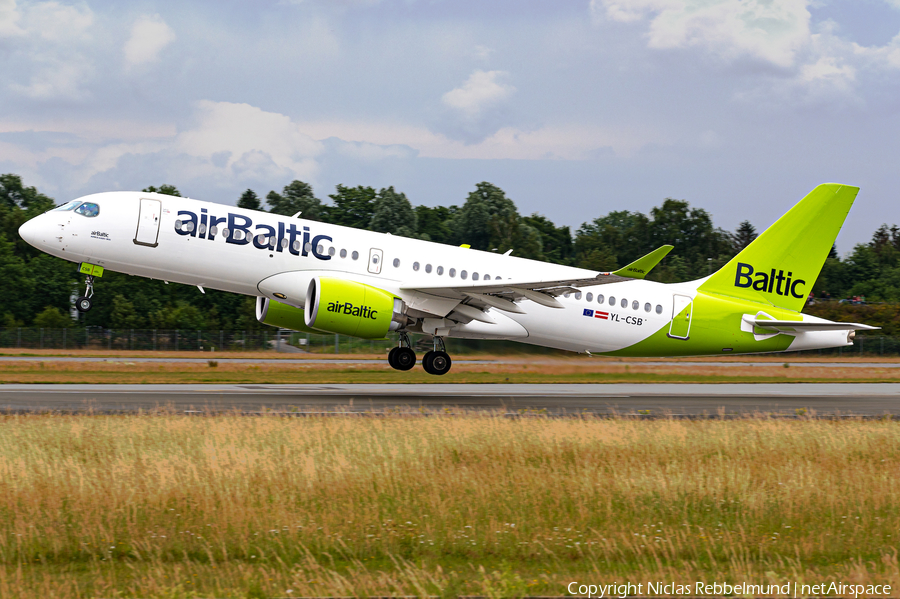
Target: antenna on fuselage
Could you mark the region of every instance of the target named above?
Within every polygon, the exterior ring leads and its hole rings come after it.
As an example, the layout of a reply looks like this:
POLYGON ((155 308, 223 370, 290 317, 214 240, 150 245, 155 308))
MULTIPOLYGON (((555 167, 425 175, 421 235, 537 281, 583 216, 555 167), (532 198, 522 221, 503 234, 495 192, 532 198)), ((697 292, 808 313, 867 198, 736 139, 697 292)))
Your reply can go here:
POLYGON ((299 211, 297 212, 291 216, 291 218, 295 218, 302 214, 302 211, 299 211))

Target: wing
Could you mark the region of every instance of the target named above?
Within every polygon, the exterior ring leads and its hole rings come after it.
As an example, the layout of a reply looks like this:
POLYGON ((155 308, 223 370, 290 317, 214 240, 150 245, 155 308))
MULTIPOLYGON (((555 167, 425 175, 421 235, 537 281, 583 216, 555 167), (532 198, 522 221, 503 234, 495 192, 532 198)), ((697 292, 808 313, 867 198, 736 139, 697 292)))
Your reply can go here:
POLYGON ((607 284, 636 279, 641 279, 669 253, 674 246, 666 245, 614 272, 601 272, 593 275, 578 277, 579 269, 570 269, 575 277, 555 279, 511 279, 487 281, 457 281, 450 285, 413 284, 400 286, 402 290, 414 292, 423 292, 430 295, 466 303, 479 309, 490 307, 514 313, 523 313, 523 309, 516 304, 516 300, 527 299, 548 307, 557 308, 563 307, 555 298, 563 293, 577 291, 578 288, 607 284))

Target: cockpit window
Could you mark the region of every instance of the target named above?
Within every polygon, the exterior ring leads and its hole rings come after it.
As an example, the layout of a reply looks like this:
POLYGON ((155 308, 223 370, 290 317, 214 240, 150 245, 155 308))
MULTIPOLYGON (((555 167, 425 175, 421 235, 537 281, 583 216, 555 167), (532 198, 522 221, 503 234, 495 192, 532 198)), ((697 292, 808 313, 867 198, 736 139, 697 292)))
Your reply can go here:
POLYGON ((83 215, 87 217, 96 217, 99 213, 99 206, 94 203, 85 202, 87 203, 83 203, 75 209, 75 213, 83 215))
POLYGON ((55 211, 68 211, 73 210, 77 207, 83 203, 79 200, 72 200, 68 202, 53 209, 55 211))

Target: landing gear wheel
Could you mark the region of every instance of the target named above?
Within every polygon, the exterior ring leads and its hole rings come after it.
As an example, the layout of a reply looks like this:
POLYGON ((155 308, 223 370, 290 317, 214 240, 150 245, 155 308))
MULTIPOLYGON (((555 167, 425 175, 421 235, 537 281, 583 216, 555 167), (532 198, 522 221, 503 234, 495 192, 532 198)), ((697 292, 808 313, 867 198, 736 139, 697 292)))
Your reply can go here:
POLYGON ((436 375, 441 375, 446 374, 450 370, 452 362, 450 357, 445 351, 428 351, 423 357, 422 361, 424 370, 429 374, 436 375))
POLYGON ((86 313, 91 309, 92 305, 92 301, 89 297, 81 296, 76 301, 76 307, 79 312, 86 313))
POLYGON ((414 367, 416 360, 415 352, 410 347, 398 347, 396 351, 394 359, 394 368, 403 371, 407 371, 414 367))
POLYGON ((422 361, 423 369, 429 374, 434 374, 431 367, 431 363, 434 355, 437 352, 429 351, 423 356, 422 361))
POLYGON ((430 362, 430 373, 434 375, 443 375, 450 371, 452 361, 449 355, 443 351, 433 351, 430 362))
POLYGON ((396 363, 396 354, 400 348, 395 347, 390 350, 388 357, 388 361, 390 366, 394 369, 399 369, 396 363))

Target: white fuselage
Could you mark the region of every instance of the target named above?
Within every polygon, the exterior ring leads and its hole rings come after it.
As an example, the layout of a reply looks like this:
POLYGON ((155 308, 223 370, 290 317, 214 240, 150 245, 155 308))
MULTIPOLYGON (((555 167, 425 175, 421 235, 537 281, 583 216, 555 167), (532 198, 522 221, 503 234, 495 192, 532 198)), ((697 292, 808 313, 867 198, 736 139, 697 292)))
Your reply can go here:
POLYGON ((462 338, 505 339, 579 352, 608 353, 637 344, 668 325, 681 308, 678 303, 692 301, 702 280, 675 285, 636 280, 584 287, 557 297, 562 310, 526 300, 516 303, 522 314, 493 308, 485 310, 494 323, 452 321, 446 318, 465 296, 453 298, 427 291, 440 286, 477 290, 488 281, 552 281, 595 277, 592 271, 323 223, 184 198, 136 192, 109 192, 78 198, 100 208, 94 216, 54 209, 28 222, 19 231, 26 241, 44 252, 75 262, 85 262, 123 273, 252 296, 262 296, 303 308, 310 281, 317 276, 347 278, 386 290, 401 298, 417 318, 417 330, 427 334, 462 338))

